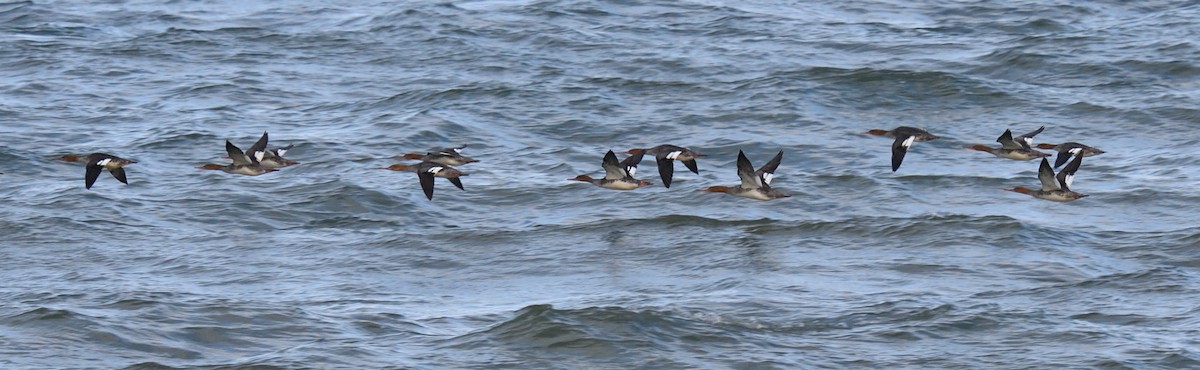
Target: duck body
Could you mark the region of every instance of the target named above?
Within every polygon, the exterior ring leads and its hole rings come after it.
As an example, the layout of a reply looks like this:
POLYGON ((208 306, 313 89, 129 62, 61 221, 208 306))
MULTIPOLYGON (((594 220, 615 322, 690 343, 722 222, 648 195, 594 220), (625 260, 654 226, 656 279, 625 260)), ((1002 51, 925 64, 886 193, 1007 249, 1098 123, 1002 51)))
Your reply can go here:
POLYGON ((418 160, 424 162, 431 162, 449 166, 461 166, 469 163, 478 162, 478 160, 462 155, 462 149, 466 148, 466 145, 458 147, 451 147, 443 148, 435 152, 428 152, 424 154, 414 153, 409 153, 399 157, 400 159, 418 160))
POLYGON ((1016 160, 1030 160, 1040 158, 1048 157, 1048 154, 1035 150, 1031 147, 1032 138, 1043 131, 1046 127, 1042 126, 1037 129, 1029 133, 1013 138, 1011 131, 1007 129, 996 141, 1001 144, 1001 148, 994 148, 983 145, 974 145, 963 147, 965 148, 990 153, 998 157, 1016 160))
POLYGON ((983 145, 971 145, 964 148, 990 153, 998 157, 1016 160, 1030 160, 1049 156, 1048 154, 1032 150, 1022 149, 994 148, 983 145))

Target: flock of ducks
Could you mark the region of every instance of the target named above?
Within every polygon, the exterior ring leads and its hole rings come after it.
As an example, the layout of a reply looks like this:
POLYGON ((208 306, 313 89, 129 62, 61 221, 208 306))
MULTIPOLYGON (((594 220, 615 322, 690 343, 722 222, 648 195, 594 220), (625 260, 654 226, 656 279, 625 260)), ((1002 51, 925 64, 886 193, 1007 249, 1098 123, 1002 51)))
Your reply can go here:
MULTIPOLYGON (((1020 160, 1041 159, 1038 175, 1041 186, 1038 190, 1019 186, 1006 190, 1029 195, 1036 198, 1062 202, 1072 201, 1088 196, 1070 190, 1074 175, 1082 163, 1082 158, 1101 154, 1105 151, 1075 142, 1032 145, 1033 137, 1045 130, 1043 126, 1031 132, 1014 137, 1008 129, 996 140, 1002 146, 970 145, 963 148, 990 153, 1001 158, 1020 160), (1047 158, 1052 155, 1034 149, 1053 149, 1058 155, 1052 168, 1047 158), (1057 173, 1053 170, 1068 162, 1067 166, 1057 173)), ((664 187, 670 188, 674 172, 674 162, 679 161, 691 172, 699 174, 697 159, 706 156, 685 147, 666 144, 648 148, 634 148, 624 152, 628 157, 620 161, 611 149, 602 158, 601 166, 605 173, 600 179, 584 174, 567 180, 587 182, 602 188, 618 190, 633 190, 653 184, 636 178, 637 167, 645 155, 653 155, 664 187)), ((394 164, 384 169, 416 173, 426 198, 432 200, 435 177, 445 178, 460 190, 465 190, 459 177, 469 175, 454 167, 479 161, 461 154, 465 146, 442 148, 435 152, 405 154, 396 158, 419 161, 416 165, 394 164)), ((196 168, 252 176, 257 176, 299 163, 283 157, 292 146, 268 149, 268 135, 265 131, 260 139, 245 151, 226 140, 226 152, 232 163, 223 165, 210 163, 196 168)), ((783 156, 782 150, 757 170, 740 149, 736 164, 741 184, 729 186, 713 186, 698 190, 704 192, 721 193, 758 200, 785 198, 789 195, 771 188, 770 184, 783 156)), ((60 160, 85 164, 85 187, 90 190, 103 170, 108 170, 118 181, 128 184, 124 167, 138 162, 103 153, 85 155, 63 155, 60 160)), ((939 138, 920 128, 901 126, 891 130, 872 129, 866 134, 893 137, 891 164, 893 173, 899 169, 909 148, 916 142, 930 141, 939 138)))
MULTIPOLYGON (((970 145, 963 148, 991 153, 997 157, 1016 160, 1042 159, 1039 167, 1038 178, 1042 185, 1040 189, 1032 189, 1021 186, 1006 190, 1029 195, 1041 199, 1063 202, 1071 201, 1082 198, 1088 195, 1072 191, 1069 187, 1082 162, 1082 158, 1104 153, 1104 151, 1077 142, 1068 142, 1060 144, 1039 144, 1035 147, 1032 142, 1034 136, 1044 131, 1045 127, 1041 126, 1036 130, 1016 137, 1012 137, 1012 131, 1008 129, 995 141, 1002 145, 998 148, 983 145, 970 145), (1047 159, 1050 155, 1033 149, 1052 149, 1057 152, 1056 163, 1052 169, 1047 159), (1053 169, 1061 166, 1073 157, 1075 159, 1056 175, 1053 169)), ((937 138, 924 130, 902 126, 890 131, 880 130, 869 130, 869 134, 880 136, 885 135, 895 138, 893 145, 892 164, 893 173, 898 169, 909 147, 916 141, 929 141, 937 138)))

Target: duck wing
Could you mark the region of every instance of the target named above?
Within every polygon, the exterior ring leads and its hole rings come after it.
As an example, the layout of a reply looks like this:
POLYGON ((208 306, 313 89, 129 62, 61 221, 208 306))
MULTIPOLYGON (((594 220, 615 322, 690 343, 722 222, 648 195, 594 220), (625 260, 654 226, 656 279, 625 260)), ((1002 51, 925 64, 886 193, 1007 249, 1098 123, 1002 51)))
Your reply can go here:
POLYGON ((234 165, 244 165, 257 164, 257 160, 256 160, 251 157, 246 156, 244 152, 239 148, 227 140, 226 145, 227 154, 232 161, 234 165))
POLYGON ((267 132, 264 132, 260 139, 251 146, 248 149, 245 153, 248 157, 254 158, 254 162, 260 162, 271 153, 268 153, 266 148, 268 144, 268 136, 267 132))
POLYGON ((85 188, 90 189, 98 178, 104 167, 100 162, 109 160, 108 156, 100 153, 96 153, 88 156, 88 161, 85 167, 85 188))
POLYGON ((1032 138, 1043 131, 1045 128, 1044 126, 1040 126, 1039 128, 1033 131, 1019 136, 1013 139, 1013 141, 1020 145, 1024 149, 1028 150, 1032 150, 1032 138))
POLYGON ((1049 191, 1060 190, 1059 182, 1056 180, 1053 169, 1051 168, 1047 159, 1046 158, 1042 158, 1038 173, 1039 180, 1042 185, 1041 191, 1049 191))
POLYGON ((745 156, 743 151, 739 150, 739 155, 737 161, 737 171, 738 175, 741 180, 741 187, 748 189, 753 189, 762 188, 764 184, 761 177, 757 174, 748 158, 745 156))
POLYGON ((898 135, 892 145, 892 156, 891 160, 893 173, 901 166, 908 148, 914 143, 916 137, 912 136, 898 135))
POLYGON ((764 188, 768 188, 774 176, 774 173, 781 162, 783 156, 783 152, 781 149, 780 152, 767 163, 758 169, 755 173, 762 183, 764 188))
POLYGON ((1004 149, 1023 149, 1024 147, 1020 144, 1015 141, 1012 135, 1011 130, 1006 129, 1006 130, 1001 136, 997 138, 996 142, 1000 143, 1004 149))
POLYGON ((1083 157, 1082 155, 1076 155, 1074 160, 1073 160, 1065 167, 1060 171, 1056 177, 1057 182, 1063 191, 1064 190, 1069 191, 1069 188, 1073 181, 1074 175, 1079 168, 1083 157))
POLYGON ((622 167, 615 154, 612 150, 609 150, 603 159, 602 163, 602 167, 605 171, 605 175, 604 179, 609 180, 622 180, 627 174, 626 170, 622 167))
POLYGON ((620 168, 625 172, 627 178, 632 179, 635 175, 637 171, 637 167, 643 158, 644 153, 639 153, 626 158, 619 163, 620 168))

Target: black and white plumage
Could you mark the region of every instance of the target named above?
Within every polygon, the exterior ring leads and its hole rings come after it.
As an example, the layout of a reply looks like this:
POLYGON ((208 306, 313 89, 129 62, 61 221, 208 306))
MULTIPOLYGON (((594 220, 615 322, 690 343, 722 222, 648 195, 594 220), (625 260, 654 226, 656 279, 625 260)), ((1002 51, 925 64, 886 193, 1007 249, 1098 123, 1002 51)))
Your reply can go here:
POLYGON ((703 157, 704 155, 687 148, 668 144, 664 144, 648 149, 635 148, 625 152, 632 155, 649 154, 654 155, 660 176, 665 187, 669 189, 672 182, 674 170, 673 162, 677 160, 681 162, 693 173, 698 174, 698 165, 695 158, 703 157))
POLYGON ((116 179, 122 183, 128 184, 125 172, 123 167, 137 162, 130 160, 121 158, 104 153, 93 153, 87 156, 87 161, 85 167, 85 188, 90 189, 94 184, 103 170, 107 169, 116 179))
POLYGON ((275 169, 293 165, 300 163, 283 158, 287 151, 294 147, 294 145, 290 145, 281 148, 267 149, 268 141, 268 133, 265 131, 258 141, 247 149, 245 155, 255 160, 261 166, 268 169, 275 169))

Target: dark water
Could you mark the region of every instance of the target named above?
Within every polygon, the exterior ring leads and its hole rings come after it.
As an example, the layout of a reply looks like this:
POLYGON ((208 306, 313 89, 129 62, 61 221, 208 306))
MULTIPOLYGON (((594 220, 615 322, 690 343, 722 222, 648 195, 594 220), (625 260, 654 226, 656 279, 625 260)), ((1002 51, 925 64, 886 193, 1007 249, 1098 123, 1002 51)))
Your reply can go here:
MULTIPOLYGON (((1200 368, 1200 226, 1197 221, 1200 101, 1200 5, 1195 2, 981 2, 591 1, 342 2, 20 2, 0 4, 0 326, 0 367, 7 368, 779 368, 1200 368), (1036 162, 1010 161, 960 147, 991 143, 1006 127, 1021 133, 1046 125, 1036 142, 1081 141, 1109 152, 1085 159, 1072 188, 1091 197, 1063 205, 1001 190, 1036 185, 1036 162), (596 175, 604 151, 674 143, 704 152, 698 176, 677 167, 673 186, 616 192, 565 179, 584 173, 596 175), (439 179, 434 201, 425 200, 412 173, 380 171, 402 153, 460 144, 482 162, 465 165, 464 192, 439 179), (296 144, 289 157, 304 164, 257 178, 193 169, 223 156, 224 139, 246 147, 266 130, 277 145, 296 144), (764 203, 694 190, 738 181, 733 164, 739 149, 760 165, 782 148, 786 154, 773 184, 794 197, 764 203), (100 151, 134 159, 127 186, 104 174, 91 191, 83 189, 81 165, 53 161, 57 155, 100 151), (889 170, 890 141, 861 133, 901 125, 920 126, 943 138, 915 145, 899 172, 889 170)), ((654 164, 647 161, 639 176, 658 183, 654 164)))

